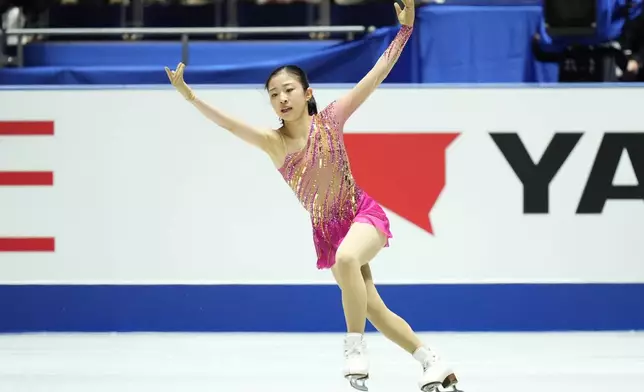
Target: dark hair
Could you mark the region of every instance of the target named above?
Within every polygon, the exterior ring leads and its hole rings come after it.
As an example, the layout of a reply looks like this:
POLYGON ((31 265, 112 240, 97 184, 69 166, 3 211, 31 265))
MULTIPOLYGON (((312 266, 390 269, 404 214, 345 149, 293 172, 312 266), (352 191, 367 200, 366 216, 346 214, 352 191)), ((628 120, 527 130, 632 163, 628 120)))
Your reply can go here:
MULTIPOLYGON (((281 67, 280 67, 271 72, 265 84, 265 89, 268 90, 268 86, 271 79, 280 72, 284 71, 295 76, 300 82, 304 90, 309 89, 309 83, 308 78, 304 70, 299 67, 295 65, 286 65, 281 67)), ((308 115, 314 115, 318 113, 317 105, 314 97, 312 96, 310 100, 308 100, 308 115)))

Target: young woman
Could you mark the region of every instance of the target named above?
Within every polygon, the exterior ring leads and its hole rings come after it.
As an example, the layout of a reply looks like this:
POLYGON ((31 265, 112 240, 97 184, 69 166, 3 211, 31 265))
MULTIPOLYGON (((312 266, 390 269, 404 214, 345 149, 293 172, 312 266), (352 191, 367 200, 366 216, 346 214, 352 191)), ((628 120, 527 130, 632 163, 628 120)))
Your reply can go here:
POLYGON ((423 345, 406 321, 387 308, 378 294, 372 278, 369 263, 392 237, 387 216, 381 207, 354 182, 343 142, 343 128, 346 121, 387 76, 397 61, 412 32, 414 19, 414 0, 403 0, 404 8, 394 4, 400 22, 402 26, 396 37, 371 70, 351 91, 330 104, 319 113, 306 74, 297 66, 281 67, 272 72, 265 85, 273 108, 282 121, 280 129, 256 129, 233 118, 200 100, 183 80, 184 65, 180 63, 175 71, 165 68, 172 85, 205 116, 234 135, 266 152, 311 217, 318 269, 330 269, 341 290, 347 331, 344 341, 344 375, 355 389, 367 390, 364 383, 370 374, 364 334, 367 319, 388 338, 410 353, 424 368, 419 384, 421 391, 432 392, 440 385, 446 388, 456 384, 457 380, 451 369, 438 359, 435 353, 423 345))

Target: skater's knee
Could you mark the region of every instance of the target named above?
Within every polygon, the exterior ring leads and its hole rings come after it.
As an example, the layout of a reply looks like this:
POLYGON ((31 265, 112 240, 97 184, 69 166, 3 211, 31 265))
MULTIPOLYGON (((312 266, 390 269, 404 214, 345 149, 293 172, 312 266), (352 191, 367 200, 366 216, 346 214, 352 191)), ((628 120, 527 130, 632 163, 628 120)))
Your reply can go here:
POLYGON ((339 251, 336 255, 336 268, 341 271, 344 271, 352 269, 359 269, 360 265, 360 261, 356 255, 352 253, 339 251))

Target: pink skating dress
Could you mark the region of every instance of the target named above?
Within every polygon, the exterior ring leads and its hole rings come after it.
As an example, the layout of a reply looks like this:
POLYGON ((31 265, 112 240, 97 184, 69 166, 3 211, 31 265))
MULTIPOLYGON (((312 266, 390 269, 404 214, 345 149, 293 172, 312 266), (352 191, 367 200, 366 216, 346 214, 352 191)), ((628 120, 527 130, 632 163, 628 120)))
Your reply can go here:
POLYGON ((335 111, 336 103, 335 101, 313 117, 307 142, 302 150, 287 155, 283 165, 279 170, 282 175, 310 216, 313 229, 313 241, 317 255, 317 269, 331 268, 335 263, 335 253, 354 222, 361 222, 373 225, 387 237, 387 247, 392 236, 389 227, 389 220, 381 206, 355 183, 342 136, 343 130, 336 117, 335 111))
MULTIPOLYGON (((313 118, 306 145, 299 151, 287 155, 283 164, 279 170, 285 180, 292 189, 300 202, 309 213, 311 218, 314 243, 317 255, 317 269, 331 268, 335 263, 335 253, 354 222, 371 224, 386 236, 385 246, 389 246, 389 241, 392 237, 389 220, 381 206, 356 184, 351 172, 349 161, 343 139, 344 124, 350 114, 347 106, 356 101, 363 101, 369 93, 369 88, 353 89, 344 97, 331 103, 313 118)), ((400 30, 364 81, 369 85, 376 85, 378 80, 384 79, 397 60, 412 33, 413 27, 402 25, 400 30)))
POLYGON ((379 204, 357 185, 353 178, 348 157, 343 140, 343 128, 336 116, 336 102, 334 101, 314 117, 309 132, 307 143, 302 150, 287 155, 284 163, 279 170, 285 180, 295 193, 300 202, 310 214, 313 231, 313 238, 317 256, 317 269, 331 268, 334 264, 336 251, 353 223, 360 222, 371 224, 386 235, 387 241, 392 237, 387 216, 379 204))

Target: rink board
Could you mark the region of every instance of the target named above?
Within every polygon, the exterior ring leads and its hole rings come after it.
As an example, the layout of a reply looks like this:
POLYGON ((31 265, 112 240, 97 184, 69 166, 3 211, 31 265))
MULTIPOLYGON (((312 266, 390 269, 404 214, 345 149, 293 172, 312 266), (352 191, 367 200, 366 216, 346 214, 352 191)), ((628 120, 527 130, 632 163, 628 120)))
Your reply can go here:
MULTIPOLYGON (((339 289, 329 285, 250 285, 88 286, 5 286, 0 286, 0 332, 36 331, 87 331, 98 332, 121 331, 307 332, 342 332, 345 328, 339 289)), ((478 285, 384 285, 379 288, 381 295, 390 308, 408 321, 414 329, 421 331, 561 331, 628 330, 644 329, 644 284, 534 284, 478 285)))
MULTIPOLYGON (((202 331, 341 331, 344 327, 339 292, 329 271, 317 270, 309 218, 268 158, 202 117, 172 89, 142 86, 121 88, 0 90, 0 261, 0 331, 202 331)), ((512 86, 443 87, 392 86, 376 91, 346 123, 344 137, 356 182, 382 205, 390 220, 393 239, 372 263, 373 274, 387 303, 419 330, 487 331, 644 329, 644 127, 636 115, 644 98, 644 86, 601 86, 567 88, 512 86)), ((273 127, 279 125, 262 87, 223 86, 196 90, 203 99, 254 125, 273 127)), ((320 110, 347 92, 347 86, 313 86, 320 110)))

